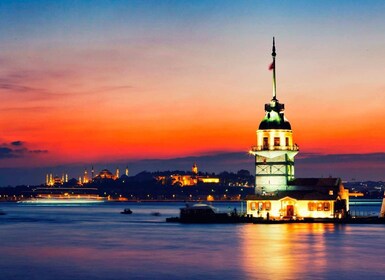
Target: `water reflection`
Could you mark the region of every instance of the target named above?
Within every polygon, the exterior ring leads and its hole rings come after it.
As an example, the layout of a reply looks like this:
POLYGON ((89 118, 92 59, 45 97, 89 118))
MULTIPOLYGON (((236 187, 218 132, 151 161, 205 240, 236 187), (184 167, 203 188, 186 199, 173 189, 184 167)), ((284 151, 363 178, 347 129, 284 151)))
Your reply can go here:
POLYGON ((193 225, 171 224, 163 222, 166 216, 175 216, 178 212, 179 204, 152 203, 154 204, 107 204, 103 206, 77 207, 20 207, 12 204, 0 206, 8 213, 0 218, 0 263, 1 279, 56 279, 254 279, 385 279, 385 270, 381 257, 385 251, 384 239, 385 225, 286 224, 280 225, 255 225, 251 224, 227 225, 193 225), (133 215, 121 215, 120 210, 126 207, 133 209, 133 215), (163 213, 160 217, 151 216, 152 211, 163 213))
POLYGON ((239 237, 242 241, 243 257, 242 266, 248 278, 257 279, 358 279, 366 278, 373 279, 385 277, 385 269, 377 257, 383 255, 385 247, 381 240, 385 230, 385 226, 371 225, 344 225, 322 224, 285 224, 283 225, 250 225, 242 227, 239 233, 239 237))
POLYGON ((243 266, 248 276, 252 278, 265 279, 297 279, 301 275, 316 276, 324 273, 327 267, 327 249, 325 237, 325 232, 335 232, 336 229, 334 225, 324 224, 286 224, 282 225, 249 225, 243 227, 239 237, 243 240, 243 249, 244 253, 243 262, 243 266))

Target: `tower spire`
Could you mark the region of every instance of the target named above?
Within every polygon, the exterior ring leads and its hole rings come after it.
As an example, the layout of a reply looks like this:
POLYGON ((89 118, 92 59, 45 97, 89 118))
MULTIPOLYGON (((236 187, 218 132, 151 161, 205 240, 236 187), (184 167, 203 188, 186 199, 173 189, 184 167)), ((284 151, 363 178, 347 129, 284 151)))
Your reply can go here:
POLYGON ((272 55, 273 59, 272 66, 271 65, 273 72, 273 100, 276 100, 276 66, 275 59, 276 55, 275 44, 275 39, 273 36, 273 40, 272 55))

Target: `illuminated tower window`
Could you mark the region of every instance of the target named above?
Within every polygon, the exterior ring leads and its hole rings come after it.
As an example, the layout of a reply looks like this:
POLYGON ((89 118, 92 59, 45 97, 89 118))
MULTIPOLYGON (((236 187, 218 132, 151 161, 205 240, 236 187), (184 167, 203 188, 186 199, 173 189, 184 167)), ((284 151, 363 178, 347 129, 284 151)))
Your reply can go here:
POLYGON ((280 146, 280 138, 278 137, 274 137, 274 146, 280 146))
POLYGON ((264 137, 263 140, 263 149, 268 149, 269 146, 268 137, 264 137))

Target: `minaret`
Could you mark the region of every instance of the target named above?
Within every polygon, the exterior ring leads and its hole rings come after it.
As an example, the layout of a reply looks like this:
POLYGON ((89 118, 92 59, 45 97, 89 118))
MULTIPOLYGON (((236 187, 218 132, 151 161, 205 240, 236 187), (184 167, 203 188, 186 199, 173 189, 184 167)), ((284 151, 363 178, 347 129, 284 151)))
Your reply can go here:
POLYGON ((127 176, 129 175, 129 171, 128 166, 126 166, 125 173, 126 177, 127 176))
POLYGON ((195 175, 199 174, 198 173, 198 168, 196 163, 194 163, 192 167, 192 173, 195 175))
POLYGON ((120 172, 118 167, 116 170, 116 179, 119 179, 120 175, 120 172))
POLYGON ((265 116, 260 124, 256 133, 257 137, 257 145, 249 152, 255 156, 256 170, 255 182, 256 188, 255 190, 257 194, 267 194, 279 190, 286 190, 288 182, 294 179, 294 158, 298 151, 298 147, 293 140, 291 126, 284 114, 284 105, 278 102, 276 88, 276 56, 275 41, 273 37, 272 57, 273 61, 268 69, 273 70, 273 97, 269 104, 265 104, 265 116))
POLYGON ((83 183, 88 183, 89 179, 88 178, 88 173, 86 168, 84 171, 83 183))
POLYGON ((92 165, 91 176, 91 180, 95 179, 94 178, 94 168, 92 165))

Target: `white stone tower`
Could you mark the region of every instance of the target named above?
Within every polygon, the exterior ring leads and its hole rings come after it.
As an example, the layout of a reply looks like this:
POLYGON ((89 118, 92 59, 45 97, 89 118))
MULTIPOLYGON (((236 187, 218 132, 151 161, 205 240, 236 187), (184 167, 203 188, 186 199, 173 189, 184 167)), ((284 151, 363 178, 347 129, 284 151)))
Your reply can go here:
POLYGON ((256 194, 268 194, 280 190, 286 190, 288 182, 294 179, 294 157, 299 151, 298 147, 293 141, 291 126, 284 114, 284 104, 279 103, 276 94, 276 62, 275 41, 273 37, 273 44, 272 53, 273 61, 269 69, 273 71, 273 97, 269 104, 265 104, 265 116, 259 126, 257 133, 257 145, 249 152, 255 156, 256 170, 255 178, 256 194))

